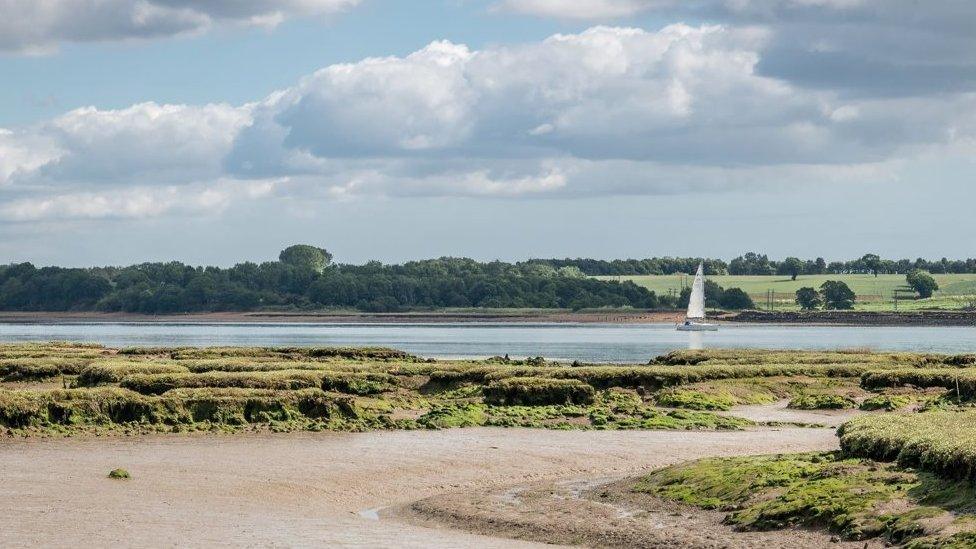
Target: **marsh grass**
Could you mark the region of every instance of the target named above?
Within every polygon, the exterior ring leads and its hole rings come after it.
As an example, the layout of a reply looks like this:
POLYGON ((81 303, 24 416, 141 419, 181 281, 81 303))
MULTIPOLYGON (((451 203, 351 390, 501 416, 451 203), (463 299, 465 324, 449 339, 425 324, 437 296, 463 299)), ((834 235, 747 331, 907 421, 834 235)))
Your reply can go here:
POLYGON ((639 479, 634 487, 634 492, 645 493, 697 507, 727 512, 725 522, 740 530, 769 530, 800 526, 826 528, 848 539, 861 540, 881 537, 891 544, 908 544, 913 547, 938 547, 955 536, 956 542, 972 535, 976 525, 972 522, 976 492, 970 483, 942 479, 928 473, 901 469, 895 465, 848 457, 835 452, 707 459, 661 469, 639 479))
POLYGON ((119 383, 125 377, 130 375, 169 374, 190 373, 185 366, 173 362, 163 361, 158 362, 125 360, 108 360, 87 366, 80 371, 75 381, 75 387, 90 387, 105 384, 119 383))
POLYGON ((483 389, 486 403, 498 405, 530 405, 575 404, 589 404, 593 402, 595 394, 594 387, 575 379, 555 379, 535 377, 510 377, 490 382, 483 389))
POLYGON ((929 411, 924 413, 875 415, 856 418, 842 425, 838 432, 842 450, 849 455, 875 459, 881 461, 894 461, 903 466, 915 467, 951 478, 976 480, 976 410, 958 411, 929 411))
MULTIPOLYGON (((0 427, 23 430, 57 429, 61 432, 96 426, 167 430, 190 429, 235 429, 255 424, 279 430, 298 429, 432 428, 477 425, 517 426, 562 429, 738 429, 752 423, 711 413, 742 404, 761 404, 791 397, 796 406, 823 407, 839 399, 848 407, 851 401, 882 410, 900 407, 903 392, 913 402, 923 401, 898 376, 936 371, 957 376, 970 375, 971 355, 921 355, 905 353, 873 353, 857 350, 824 352, 733 350, 675 351, 644 365, 566 365, 538 359, 509 359, 430 361, 389 349, 263 347, 259 348, 135 348, 118 350, 96 346, 32 343, 0 346, 0 371, 27 381, 7 382, 0 391, 0 427), (877 375, 889 375, 876 389, 865 381, 877 375), (64 384, 75 388, 54 390, 58 374, 64 384)), ((955 405, 936 400, 938 406, 955 405)))

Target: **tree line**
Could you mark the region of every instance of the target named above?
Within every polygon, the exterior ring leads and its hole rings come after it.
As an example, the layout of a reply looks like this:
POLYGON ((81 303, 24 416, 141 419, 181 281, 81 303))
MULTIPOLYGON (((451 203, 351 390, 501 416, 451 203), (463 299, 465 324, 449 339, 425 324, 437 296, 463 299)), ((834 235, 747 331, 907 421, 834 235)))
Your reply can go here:
POLYGON ((265 308, 284 309, 347 308, 377 312, 424 308, 461 307, 508 308, 571 308, 629 307, 645 309, 674 306, 674 299, 662 296, 630 282, 603 281, 587 278, 579 268, 531 263, 480 262, 462 258, 441 258, 394 265, 371 262, 361 265, 333 264, 331 253, 315 246, 297 245, 280 252, 279 260, 261 263, 243 262, 229 268, 189 266, 179 262, 146 263, 124 267, 69 268, 55 267, 38 268, 28 262, 0 266, 0 309, 20 311, 117 311, 150 314, 215 311, 247 311, 265 308))
POLYGON ((908 274, 913 271, 923 271, 940 274, 961 274, 976 273, 976 259, 951 259, 929 260, 921 258, 913 259, 885 259, 876 254, 866 254, 855 260, 828 262, 821 257, 810 259, 790 257, 778 261, 769 259, 768 255, 749 252, 727 262, 721 259, 707 258, 683 258, 663 257, 643 259, 600 260, 596 259, 532 259, 527 262, 548 265, 555 268, 576 267, 585 274, 591 276, 664 275, 683 273, 694 273, 699 263, 704 262, 706 275, 776 275, 796 277, 800 275, 829 274, 908 274))

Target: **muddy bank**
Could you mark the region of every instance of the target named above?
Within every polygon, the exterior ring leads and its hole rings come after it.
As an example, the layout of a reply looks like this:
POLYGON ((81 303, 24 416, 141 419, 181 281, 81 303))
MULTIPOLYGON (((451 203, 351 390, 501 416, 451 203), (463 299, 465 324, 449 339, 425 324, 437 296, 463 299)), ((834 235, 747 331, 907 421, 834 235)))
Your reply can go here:
POLYGON ((705 511, 643 494, 631 493, 637 478, 628 477, 622 480, 602 479, 538 482, 508 487, 503 490, 482 490, 437 496, 417 502, 398 512, 413 517, 420 524, 444 524, 474 532, 500 534, 517 539, 599 547, 671 549, 744 549, 763 547, 768 549, 821 548, 854 549, 882 547, 880 542, 842 542, 824 531, 797 529, 762 532, 737 532, 723 523, 724 512, 705 511))
POLYGON ((675 323, 683 319, 683 313, 666 311, 606 311, 590 312, 519 310, 444 312, 379 313, 293 312, 232 312, 161 315, 146 315, 125 313, 71 312, 0 312, 0 323, 52 324, 57 323, 218 323, 316 323, 327 324, 360 323, 479 323, 487 322, 500 323, 675 323))
POLYGON ((856 326, 976 326, 976 311, 930 311, 884 312, 830 311, 786 312, 744 311, 737 313, 728 313, 720 317, 723 321, 749 323, 843 325, 856 326))
POLYGON ((0 443, 0 513, 5 519, 0 538, 1 547, 68 546, 358 546, 381 547, 512 547, 534 545, 496 537, 508 533, 489 529, 478 535, 441 526, 417 525, 389 516, 386 510, 440 494, 498 489, 515 484, 570 479, 636 475, 645 470, 705 456, 824 450, 836 448, 837 439, 829 429, 790 429, 740 432, 556 431, 521 429, 455 429, 438 431, 212 436, 161 436, 126 439, 7 440, 0 443), (106 479, 109 471, 122 466, 133 475, 128 481, 106 479))

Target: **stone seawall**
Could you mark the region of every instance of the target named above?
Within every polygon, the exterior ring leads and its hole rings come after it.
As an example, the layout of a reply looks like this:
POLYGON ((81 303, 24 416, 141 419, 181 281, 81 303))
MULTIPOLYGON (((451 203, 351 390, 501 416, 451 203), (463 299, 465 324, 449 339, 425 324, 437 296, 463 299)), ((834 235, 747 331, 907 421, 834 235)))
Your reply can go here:
POLYGON ((720 317, 723 321, 757 323, 806 324, 860 325, 879 326, 917 326, 921 325, 942 326, 976 326, 976 311, 931 311, 885 312, 827 311, 794 311, 786 312, 745 311, 720 317))

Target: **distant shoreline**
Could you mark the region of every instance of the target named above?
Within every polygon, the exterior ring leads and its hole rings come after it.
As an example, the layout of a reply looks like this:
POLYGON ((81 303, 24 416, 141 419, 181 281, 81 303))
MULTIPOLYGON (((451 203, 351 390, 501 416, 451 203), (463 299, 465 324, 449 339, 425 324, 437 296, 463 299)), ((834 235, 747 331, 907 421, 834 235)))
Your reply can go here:
MULTIPOLYGON (((223 312, 152 315, 127 313, 73 312, 0 312, 0 324, 121 323, 197 323, 201 324, 222 323, 301 323, 324 324, 369 323, 596 323, 623 324, 679 323, 684 319, 683 311, 595 311, 517 310, 505 309, 478 311, 429 311, 390 313, 268 311, 242 312, 223 312)), ((713 319, 721 323, 800 325, 897 326, 976 326, 976 311, 924 311, 890 312, 828 311, 796 312, 741 311, 716 314, 713 319)))
POLYGON ((489 311, 380 313, 334 312, 276 312, 272 311, 195 313, 162 315, 150 315, 127 313, 72 312, 0 312, 0 324, 117 323, 302 323, 337 324, 346 323, 476 323, 483 322, 506 323, 609 323, 624 324, 647 323, 676 323, 683 319, 683 312, 659 311, 632 311, 581 312, 563 311, 511 310, 489 311))

